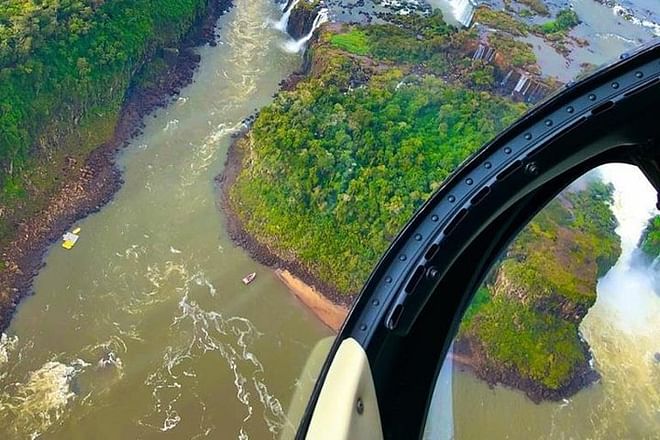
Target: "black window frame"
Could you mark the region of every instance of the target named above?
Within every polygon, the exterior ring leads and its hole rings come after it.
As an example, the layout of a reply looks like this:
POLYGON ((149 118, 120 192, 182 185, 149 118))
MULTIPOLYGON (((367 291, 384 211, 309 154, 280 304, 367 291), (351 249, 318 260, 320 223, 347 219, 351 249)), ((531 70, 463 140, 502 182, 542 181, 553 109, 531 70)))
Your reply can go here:
POLYGON ((364 348, 372 371, 385 439, 421 439, 436 379, 463 315, 477 289, 493 265, 524 226, 561 191, 586 172, 606 163, 619 162, 638 166, 660 192, 660 39, 656 39, 579 82, 570 84, 531 111, 468 159, 418 211, 393 242, 370 276, 334 344, 322 370, 299 428, 297 438, 304 439, 325 377, 336 351, 343 340, 353 338, 364 348))

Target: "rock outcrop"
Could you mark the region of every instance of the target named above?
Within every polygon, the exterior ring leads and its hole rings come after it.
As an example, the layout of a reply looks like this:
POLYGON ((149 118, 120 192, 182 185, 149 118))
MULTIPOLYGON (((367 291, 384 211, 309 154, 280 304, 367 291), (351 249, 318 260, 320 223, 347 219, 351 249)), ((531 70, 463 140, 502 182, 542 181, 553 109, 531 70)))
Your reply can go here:
MULTIPOLYGON (((298 40, 304 37, 312 30, 316 17, 321 9, 321 4, 319 0, 300 0, 293 6, 287 26, 287 31, 290 36, 296 40, 298 40)), ((295 0, 290 0, 287 6, 288 9, 295 0)))

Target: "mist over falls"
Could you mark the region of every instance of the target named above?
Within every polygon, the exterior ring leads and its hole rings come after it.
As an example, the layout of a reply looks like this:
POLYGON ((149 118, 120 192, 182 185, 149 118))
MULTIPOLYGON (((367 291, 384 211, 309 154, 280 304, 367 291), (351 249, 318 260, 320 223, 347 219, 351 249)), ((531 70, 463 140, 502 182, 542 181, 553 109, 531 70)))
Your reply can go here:
POLYGON ((657 262, 650 264, 640 257, 638 247, 641 236, 650 219, 657 214, 655 190, 637 168, 628 165, 612 164, 599 169, 605 181, 611 183, 615 189, 615 201, 612 208, 619 224, 616 231, 621 238, 622 252, 617 264, 598 282, 598 301, 593 311, 599 310, 596 306, 609 307, 615 314, 616 318, 611 321, 623 330, 633 333, 650 333, 660 337, 660 324, 657 318, 660 314, 660 286, 657 281, 657 262))
POLYGON ((311 8, 306 6, 296 9, 301 1, 305 2, 308 0, 290 0, 285 5, 281 18, 278 20, 270 20, 274 28, 290 36, 290 40, 283 44, 283 49, 289 53, 295 54, 303 51, 313 36, 315 31, 323 24, 329 21, 329 10, 322 6, 311 8))
POLYGON ((604 417, 596 432, 602 435, 606 433, 623 438, 629 433, 626 423, 630 426, 641 423, 647 426, 657 426, 657 410, 660 406, 660 385, 659 364, 655 356, 660 350, 660 290, 657 268, 638 257, 640 237, 651 217, 657 215, 655 190, 637 168, 629 165, 614 164, 604 166, 599 169, 604 181, 611 183, 615 187, 613 210, 619 224, 616 231, 621 238, 622 253, 615 266, 598 282, 598 298, 579 328, 592 349, 595 367, 602 375, 600 387, 603 395, 601 402, 594 410, 594 414, 603 414, 607 411, 619 414, 617 418, 604 417))

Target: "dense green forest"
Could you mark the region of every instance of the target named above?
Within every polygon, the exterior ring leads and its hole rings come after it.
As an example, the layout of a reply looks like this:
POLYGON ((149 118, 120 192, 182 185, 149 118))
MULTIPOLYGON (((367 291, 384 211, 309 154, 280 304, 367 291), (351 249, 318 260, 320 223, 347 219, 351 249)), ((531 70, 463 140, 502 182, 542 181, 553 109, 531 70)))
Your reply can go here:
MULTIPOLYGON (((246 165, 233 188, 231 199, 248 232, 286 259, 295 259, 304 265, 316 278, 346 294, 358 291, 378 257, 410 216, 462 161, 524 112, 527 106, 498 96, 493 91, 496 84, 494 67, 471 59, 470 47, 476 47, 479 37, 474 30, 456 30, 445 23, 440 12, 436 11, 428 16, 414 14, 391 17, 391 23, 344 27, 324 32, 310 50, 312 74, 292 91, 280 93, 272 104, 262 110, 247 138, 239 142, 245 154, 246 165)), ((515 65, 526 66, 536 62, 532 52, 527 58, 516 42, 513 46, 502 43, 497 50, 515 65)), ((490 41, 508 38, 507 33, 494 33, 490 41)))
POLYGON ((90 151, 111 137, 124 97, 134 77, 158 49, 175 44, 206 9, 208 0, 3 0, 0 10, 0 245, 13 230, 17 222, 42 208, 48 198, 67 177, 61 175, 66 156, 83 161, 90 151))
MULTIPOLYGON (((299 84, 294 91, 281 93, 258 117, 248 138, 243 141, 246 165, 232 190, 234 206, 249 232, 287 258, 292 256, 303 264, 319 279, 345 293, 357 293, 380 254, 415 210, 467 156, 512 122, 525 110, 524 106, 486 92, 471 90, 469 74, 465 85, 448 83, 433 74, 413 75, 407 62, 433 58, 429 45, 444 45, 451 50, 451 37, 443 38, 446 27, 435 15, 428 23, 429 34, 438 26, 442 31, 430 41, 414 38, 421 28, 417 24, 400 28, 390 24, 353 29, 342 35, 323 35, 324 41, 314 47, 314 70, 320 73, 299 84), (372 58, 354 57, 344 50, 360 55, 369 54, 372 58), (377 63, 394 60, 400 62, 397 66, 377 63)), ((445 57, 441 66, 431 63, 438 71, 448 64, 445 57)), ((471 71, 481 71, 484 67, 477 62, 471 71)))
POLYGON ((484 285, 472 303, 460 330, 459 339, 469 339, 476 350, 482 352, 480 369, 513 370, 523 377, 528 377, 552 390, 565 386, 571 379, 575 370, 585 364, 586 355, 578 334, 579 323, 596 300, 596 281, 614 265, 620 254, 620 240, 615 231, 617 223, 610 208, 612 201, 612 187, 593 181, 586 189, 576 192, 566 192, 546 206, 520 234, 509 248, 504 258, 495 269, 490 282, 484 285))
MULTIPOLYGON (((291 91, 283 92, 261 112, 249 134, 238 143, 244 165, 230 192, 231 205, 247 232, 285 260, 296 260, 320 281, 345 294, 357 293, 379 256, 413 213, 463 160, 524 112, 527 106, 495 94, 493 67, 470 59, 468 47, 476 47, 477 34, 446 27, 439 12, 426 18, 415 15, 396 18, 393 23, 367 26, 345 26, 324 31, 310 51, 311 74, 291 91)), ((550 204, 519 236, 490 282, 480 289, 461 329, 461 337, 476 343, 488 361, 479 367, 509 369, 549 390, 561 388, 586 361, 586 350, 578 335, 578 324, 596 298, 596 281, 616 260, 620 252, 615 220, 610 209, 611 187, 592 182, 585 191, 567 193, 550 204)), ((520 65, 532 64, 534 59, 526 60, 519 47, 502 44, 498 49, 502 56, 520 65)), ((508 38, 508 33, 497 33, 489 39, 508 38)))
POLYGON ((640 249, 651 259, 656 259, 660 254, 660 215, 659 215, 652 218, 649 222, 642 235, 640 243, 640 249))

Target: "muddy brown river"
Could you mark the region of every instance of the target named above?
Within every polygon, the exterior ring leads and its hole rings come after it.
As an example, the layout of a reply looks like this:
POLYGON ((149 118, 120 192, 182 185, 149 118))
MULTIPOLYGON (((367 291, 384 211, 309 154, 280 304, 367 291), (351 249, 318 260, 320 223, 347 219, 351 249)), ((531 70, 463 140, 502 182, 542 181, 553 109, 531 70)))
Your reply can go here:
POLYGON ((194 83, 183 90, 179 99, 147 120, 147 128, 119 157, 125 183, 110 205, 80 223, 81 239, 72 252, 53 245, 35 284, 35 295, 23 301, 2 342, 0 353, 0 439, 47 438, 271 438, 286 421, 285 412, 307 354, 318 339, 330 333, 279 283, 270 270, 257 264, 229 242, 215 203, 217 195, 212 179, 221 171, 228 144, 244 118, 271 100, 281 80, 300 65, 301 57, 282 50, 287 37, 267 24, 281 13, 272 0, 238 0, 233 10, 219 20, 219 46, 200 48, 202 61, 194 83), (246 288, 241 277, 256 270, 258 279, 246 288))
MULTIPOLYGON (((6 333, 0 337, 0 439, 155 439, 267 439, 276 438, 284 427, 296 424, 285 415, 304 363, 315 342, 331 334, 269 271, 230 243, 216 205, 217 193, 213 179, 222 169, 227 148, 245 117, 270 102, 279 82, 300 65, 301 55, 291 53, 291 41, 273 25, 282 13, 272 0, 235 0, 235 7, 219 20, 219 46, 198 49, 203 59, 193 84, 183 90, 178 99, 146 120, 146 129, 118 157, 125 183, 111 204, 79 223, 82 238, 72 252, 53 245, 35 282, 35 295, 23 301, 6 333), (257 271, 256 282, 244 287, 240 278, 257 271)), ((647 356, 659 340, 657 315, 644 315, 652 327, 621 328, 607 324, 625 302, 614 293, 599 298, 598 313, 585 321, 583 332, 588 339, 603 329, 602 344, 593 344, 598 366, 604 377, 603 384, 582 392, 568 402, 534 404, 517 391, 499 388, 491 389, 468 374, 449 370, 453 403, 450 415, 437 413, 437 425, 428 433, 466 438, 594 438, 649 437, 660 414, 658 372, 647 356), (625 387, 624 379, 632 374, 639 385, 625 387), (627 431, 628 422, 643 429, 627 431), (624 388, 607 386, 624 381, 624 388), (625 368, 615 368, 626 359, 625 368)), ((646 291, 639 307, 657 312, 660 299, 646 291)), ((623 322, 640 322, 635 316, 623 322)))

